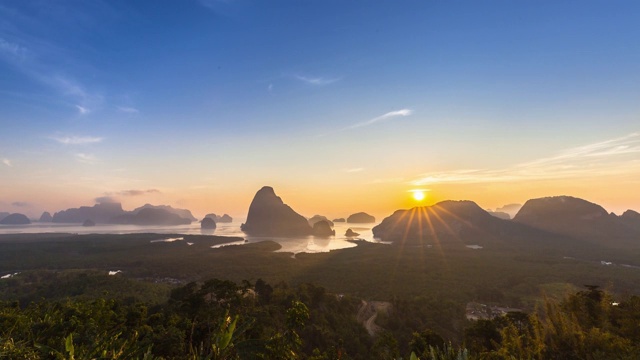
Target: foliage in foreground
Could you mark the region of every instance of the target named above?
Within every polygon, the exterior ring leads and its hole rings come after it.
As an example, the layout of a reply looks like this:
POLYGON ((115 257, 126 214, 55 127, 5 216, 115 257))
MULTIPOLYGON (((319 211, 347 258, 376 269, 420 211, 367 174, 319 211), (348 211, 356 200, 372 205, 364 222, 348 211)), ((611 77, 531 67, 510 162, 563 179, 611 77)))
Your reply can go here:
POLYGON ((640 297, 631 296, 618 304, 613 302, 610 295, 594 287, 577 293, 560 302, 547 301, 540 310, 533 314, 513 313, 491 320, 480 320, 472 323, 465 331, 463 343, 455 346, 428 328, 415 329, 408 342, 396 332, 383 331, 372 339, 355 319, 360 300, 328 294, 323 288, 308 284, 292 288, 283 283, 273 287, 261 280, 240 285, 227 281, 213 279, 202 283, 191 283, 173 290, 167 302, 157 305, 126 299, 75 299, 33 302, 23 307, 17 302, 0 303, 0 358, 15 359, 246 359, 308 359, 312 360, 361 359, 463 360, 478 359, 636 359, 640 349, 640 297))

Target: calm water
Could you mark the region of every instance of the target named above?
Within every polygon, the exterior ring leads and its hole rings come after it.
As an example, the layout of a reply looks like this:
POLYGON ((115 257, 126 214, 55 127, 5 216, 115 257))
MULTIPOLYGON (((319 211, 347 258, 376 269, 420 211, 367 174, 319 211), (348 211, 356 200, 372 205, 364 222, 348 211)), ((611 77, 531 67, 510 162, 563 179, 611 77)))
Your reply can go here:
POLYGON ((305 253, 327 252, 331 250, 354 247, 358 245, 347 241, 349 238, 343 236, 348 228, 360 234, 357 238, 371 242, 380 242, 373 238, 371 228, 376 224, 357 224, 335 223, 336 236, 321 238, 310 236, 289 238, 267 237, 256 237, 248 236, 240 230, 241 221, 231 223, 220 223, 215 230, 201 230, 199 222, 195 222, 190 225, 170 226, 146 226, 124 225, 97 225, 93 227, 84 227, 80 225, 44 223, 35 223, 28 225, 14 226, 0 225, 0 234, 33 233, 66 233, 89 234, 117 234, 140 233, 179 234, 235 236, 248 240, 219 246, 241 245, 269 240, 279 243, 282 247, 279 252, 305 253))

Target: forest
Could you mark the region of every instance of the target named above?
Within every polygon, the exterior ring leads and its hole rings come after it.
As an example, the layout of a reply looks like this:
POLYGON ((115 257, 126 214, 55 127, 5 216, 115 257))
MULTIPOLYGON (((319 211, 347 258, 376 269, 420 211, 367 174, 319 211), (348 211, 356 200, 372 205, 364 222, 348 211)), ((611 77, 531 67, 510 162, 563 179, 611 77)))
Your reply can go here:
POLYGON ((525 244, 526 249, 504 247, 475 250, 456 243, 424 248, 362 243, 353 248, 318 254, 277 253, 278 244, 267 242, 211 249, 211 247, 238 239, 213 236, 186 236, 184 241, 156 242, 172 234, 98 235, 39 234, 0 236, 0 274, 9 274, 0 279, 0 358, 24 359, 636 359, 640 342, 640 299, 636 289, 640 273, 635 267, 621 266, 634 258, 635 252, 556 245, 552 252, 545 244, 525 244), (507 308, 507 312, 470 321, 469 306, 507 308), (381 304, 385 311, 366 305, 381 304))
MULTIPOLYGON (((356 314, 362 300, 346 295, 330 294, 325 288, 311 284, 290 286, 285 283, 269 284, 260 278, 254 283, 247 281, 238 284, 227 280, 212 279, 199 283, 193 282, 171 289, 167 300, 161 302, 141 301, 131 296, 120 298, 78 296, 55 300, 43 300, 26 304, 16 301, 3 301, 0 305, 0 357, 10 359, 343 359, 636 359, 640 346, 640 296, 631 296, 620 302, 614 302, 609 294, 594 285, 572 294, 558 302, 548 299, 532 313, 514 312, 489 320, 472 321, 466 324, 461 341, 454 343, 423 323, 416 322, 421 304, 415 301, 394 302, 390 318, 380 323, 386 328, 372 337, 357 320, 356 314)), ((78 274, 73 286, 111 279, 99 274, 78 274)))

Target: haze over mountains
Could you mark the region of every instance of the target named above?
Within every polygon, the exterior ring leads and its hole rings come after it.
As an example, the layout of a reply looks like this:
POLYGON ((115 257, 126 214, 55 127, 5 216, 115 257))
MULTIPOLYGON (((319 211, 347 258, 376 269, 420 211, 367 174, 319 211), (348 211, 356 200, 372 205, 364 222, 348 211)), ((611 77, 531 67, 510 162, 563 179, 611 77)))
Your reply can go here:
MULTIPOLYGON (((502 245, 532 242, 566 242, 568 238, 611 247, 640 246, 640 213, 630 209, 619 216, 608 212, 600 206, 585 200, 569 196, 556 196, 528 200, 524 205, 512 204, 495 210, 518 211, 511 221, 507 212, 485 210, 472 201, 443 201, 431 206, 422 206, 404 210, 397 210, 372 229, 374 236, 381 240, 400 244, 429 245, 456 242, 467 245, 502 245)), ((277 196, 273 188, 266 185, 256 193, 250 205, 246 222, 241 226, 241 230, 250 236, 305 236, 310 235, 326 237, 335 235, 334 224, 323 215, 315 215, 308 219, 298 213, 277 196)), ((44 212, 40 221, 45 222, 82 224, 88 221, 97 224, 165 225, 185 225, 197 220, 189 210, 163 205, 146 204, 131 211, 125 211, 119 202, 102 202, 90 207, 86 206, 59 211, 52 215, 44 212)), ((28 224, 29 220, 22 214, 0 213, 0 222, 4 224, 28 224)), ((215 229, 215 223, 233 221, 227 213, 221 216, 211 213, 204 218, 208 221, 201 224, 203 228, 215 229)), ((376 220, 373 216, 360 212, 349 216, 347 223, 372 223, 376 220)))
MULTIPOLYGON (((101 202, 91 207, 87 206, 83 206, 79 208, 73 208, 57 212, 52 216, 51 221, 55 223, 84 223, 87 219, 96 224, 116 224, 139 225, 176 225, 189 224, 193 221, 197 220, 188 209, 177 209, 170 206, 146 204, 131 211, 125 211, 120 203, 114 202, 101 202)), ((42 218, 47 218, 44 213, 42 218)))

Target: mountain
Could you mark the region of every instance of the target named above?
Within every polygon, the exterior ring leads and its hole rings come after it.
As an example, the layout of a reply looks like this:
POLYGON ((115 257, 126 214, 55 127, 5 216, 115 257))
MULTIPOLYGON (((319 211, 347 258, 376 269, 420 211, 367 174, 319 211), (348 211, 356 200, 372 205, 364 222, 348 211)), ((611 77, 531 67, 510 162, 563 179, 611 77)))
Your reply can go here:
POLYGON ((23 214, 18 213, 14 213, 4 217, 1 221, 0 219, 0 224, 5 225, 24 225, 29 224, 32 222, 23 214))
POLYGON ((201 229, 214 229, 217 227, 216 223, 214 219, 210 217, 205 217, 201 222, 201 229))
POLYGON ((487 210, 488 213, 493 216, 500 218, 500 219, 509 220, 511 219, 511 217, 508 213, 499 211, 493 211, 487 210))
POLYGON ((10 213, 8 212, 0 212, 0 220, 1 220, 10 215, 10 213))
POLYGON ((39 220, 37 221, 42 222, 52 222, 53 220, 53 218, 49 212, 43 212, 39 220))
POLYGON ((205 218, 209 218, 213 219, 216 223, 231 223, 233 220, 231 216, 227 214, 225 214, 222 216, 217 215, 214 213, 210 213, 205 216, 205 218))
POLYGON ((166 205, 156 205, 146 204, 131 211, 134 213, 137 213, 144 209, 162 209, 177 215, 182 218, 188 219, 193 222, 193 221, 197 221, 197 217, 196 219, 189 210, 185 209, 174 208, 170 206, 166 205))
POLYGON ((272 187, 265 186, 258 191, 254 197, 250 205, 246 223, 241 225, 241 230, 250 235, 259 236, 294 236, 311 235, 312 229, 306 218, 296 212, 290 207, 283 202, 281 198, 276 195, 272 187))
POLYGON ((184 218, 163 208, 150 207, 144 208, 136 212, 132 212, 120 215, 111 219, 111 223, 116 224, 143 225, 184 225, 192 223, 190 219, 184 218))
POLYGON ((523 204, 513 203, 512 204, 508 204, 501 207, 495 209, 495 212, 501 212, 509 214, 510 218, 513 218, 521 208, 523 204))
POLYGON ((325 237, 334 236, 336 231, 332 229, 331 226, 328 221, 324 220, 321 220, 314 223, 312 231, 312 234, 317 237, 325 237))
POLYGON ((363 212, 359 212, 351 215, 347 218, 347 223, 374 223, 375 221, 375 217, 363 212))
POLYGON ((332 228, 334 225, 334 223, 327 218, 327 217, 319 215, 315 215, 308 220, 310 226, 314 227, 314 224, 320 221, 326 221, 332 228))
POLYGON ((628 226, 629 226, 640 231, 640 213, 637 212, 632 210, 626 210, 620 217, 621 221, 628 226))
POLYGON ((374 236, 383 241, 405 244, 427 244, 432 245, 448 243, 457 243, 465 245, 476 245, 499 244, 500 246, 525 244, 530 245, 559 242, 563 237, 508 220, 504 220, 491 215, 472 201, 443 201, 432 206, 418 207, 407 210, 398 210, 372 229, 374 236))
POLYGON ((57 212, 53 216, 52 222, 57 223, 82 223, 86 220, 91 220, 98 224, 102 223, 103 224, 109 223, 112 218, 122 215, 126 213, 122 208, 121 203, 104 202, 94 205, 93 207, 83 206, 79 208, 73 208, 57 212))
POLYGON ((618 217, 614 214, 610 214, 601 206, 582 199, 569 196, 555 196, 528 200, 513 219, 513 221, 543 230, 565 235, 580 239, 585 239, 608 245, 625 242, 635 242, 640 245, 640 231, 633 226, 635 217, 633 213, 629 213, 625 216, 618 217))

